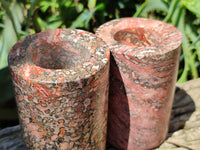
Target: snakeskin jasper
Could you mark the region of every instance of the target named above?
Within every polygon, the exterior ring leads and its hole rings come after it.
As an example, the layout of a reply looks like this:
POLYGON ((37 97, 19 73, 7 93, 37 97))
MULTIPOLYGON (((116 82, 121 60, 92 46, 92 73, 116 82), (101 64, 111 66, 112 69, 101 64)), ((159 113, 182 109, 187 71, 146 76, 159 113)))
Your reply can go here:
POLYGON ((54 29, 45 31, 31 35, 19 41, 11 50, 9 54, 8 60, 15 91, 15 96, 17 104, 20 121, 24 134, 24 138, 27 148, 37 150, 41 149, 80 150, 105 150, 107 123, 107 113, 109 64, 110 53, 104 42, 99 38, 93 34, 82 30, 62 29, 54 29))
POLYGON ((173 98, 177 74, 180 51, 180 47, 182 40, 182 34, 173 26, 160 21, 142 18, 123 18, 107 22, 98 28, 96 34, 107 43, 111 51, 110 81, 108 121, 108 141, 114 146, 121 149, 138 150, 143 150, 150 149, 159 145, 165 138, 167 133, 173 98))

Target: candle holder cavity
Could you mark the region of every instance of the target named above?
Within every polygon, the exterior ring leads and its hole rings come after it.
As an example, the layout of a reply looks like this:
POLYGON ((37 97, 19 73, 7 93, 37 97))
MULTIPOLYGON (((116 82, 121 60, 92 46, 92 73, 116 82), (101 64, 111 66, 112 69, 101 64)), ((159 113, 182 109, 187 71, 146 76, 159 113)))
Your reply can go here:
POLYGON ((105 149, 107 125, 107 112, 109 64, 109 51, 104 42, 93 34, 82 30, 64 29, 57 29, 53 30, 49 30, 28 36, 14 45, 9 54, 8 59, 11 74, 15 91, 15 95, 20 121, 23 131, 24 139, 26 144, 29 149, 59 149, 63 150, 68 149, 105 149))
POLYGON ((108 45, 111 51, 110 80, 108 123, 108 141, 114 146, 121 149, 138 150, 147 149, 151 149, 159 145, 165 138, 167 134, 175 87, 175 83, 177 78, 177 73, 179 61, 180 47, 182 40, 182 34, 173 26, 160 21, 142 18, 123 18, 119 19, 113 20, 104 24, 98 28, 96 33, 98 37, 102 38, 108 45))

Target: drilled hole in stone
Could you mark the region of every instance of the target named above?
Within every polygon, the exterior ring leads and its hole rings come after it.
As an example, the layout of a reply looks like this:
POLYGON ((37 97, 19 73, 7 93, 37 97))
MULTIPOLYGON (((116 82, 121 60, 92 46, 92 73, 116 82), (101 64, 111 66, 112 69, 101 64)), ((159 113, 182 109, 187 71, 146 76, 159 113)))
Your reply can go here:
POLYGON ((31 50, 31 59, 34 64, 43 68, 50 69, 73 69, 84 62, 90 57, 89 52, 90 51, 85 48, 78 45, 80 44, 76 43, 78 48, 76 48, 69 43, 67 42, 63 42, 59 43, 41 43, 36 45, 38 46, 34 46, 33 50, 31 50))
POLYGON ((156 33, 152 30, 149 30, 144 28, 139 27, 137 28, 129 28, 121 30, 115 33, 114 38, 114 39, 120 43, 131 46, 142 46, 140 47, 149 46, 155 46, 159 44, 160 35, 156 33))

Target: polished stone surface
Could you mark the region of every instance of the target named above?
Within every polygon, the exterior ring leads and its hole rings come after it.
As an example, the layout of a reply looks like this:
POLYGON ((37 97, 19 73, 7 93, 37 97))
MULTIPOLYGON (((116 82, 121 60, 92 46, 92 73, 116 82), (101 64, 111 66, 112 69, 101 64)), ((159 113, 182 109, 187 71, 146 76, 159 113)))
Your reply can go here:
POLYGON ((123 18, 119 19, 113 20, 104 24, 98 28, 96 34, 107 43, 111 51, 110 81, 109 102, 108 125, 108 141, 114 146, 121 149, 138 150, 150 149, 159 145, 165 138, 167 134, 168 127, 177 75, 181 41, 182 43, 182 34, 173 26, 160 21, 142 18, 123 18))
POLYGON ((29 149, 59 149, 63 150, 70 149, 77 149, 81 150, 92 149, 105 149, 107 124, 107 112, 109 67, 110 52, 103 41, 94 34, 80 30, 64 29, 46 30, 45 31, 31 35, 19 41, 11 50, 9 54, 8 60, 15 91, 15 96, 21 125, 23 130, 23 134, 26 145, 29 149))
MULTIPOLYGON (((156 150, 190 150, 188 149, 194 150, 198 150, 200 146, 200 129, 199 131, 200 125, 200 91, 200 78, 193 80, 184 83, 178 84, 177 85, 174 99, 172 112, 168 134, 168 138, 158 147, 157 146, 156 150)), ((22 132, 21 128, 18 124, 17 126, 9 127, 0 130, 0 150, 27 150, 27 149, 22 138, 22 132)), ((106 150, 120 150, 116 148, 115 148, 107 142, 107 146, 106 150)))

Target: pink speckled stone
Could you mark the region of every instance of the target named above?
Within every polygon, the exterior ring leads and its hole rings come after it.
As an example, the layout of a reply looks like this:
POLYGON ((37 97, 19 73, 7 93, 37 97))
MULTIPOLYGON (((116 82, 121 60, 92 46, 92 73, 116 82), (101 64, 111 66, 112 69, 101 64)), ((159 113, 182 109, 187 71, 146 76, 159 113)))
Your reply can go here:
POLYGON ((109 102, 108 125, 108 141, 117 148, 127 150, 125 149, 134 150, 142 150, 151 149, 159 145, 165 138, 167 133, 173 99, 179 61, 180 47, 182 40, 182 34, 174 27, 161 21, 141 18, 123 18, 107 22, 98 28, 96 34, 107 43, 111 51, 110 81, 109 102))
POLYGON ((108 89, 109 63, 110 53, 104 42, 94 34, 82 30, 62 29, 56 29, 54 30, 49 30, 29 36, 19 41, 11 50, 8 57, 9 65, 15 90, 15 96, 18 108, 20 121, 24 134, 24 139, 28 148, 36 150, 43 149, 55 149, 64 150, 68 149, 75 150, 105 150, 107 123, 107 111, 108 89))

